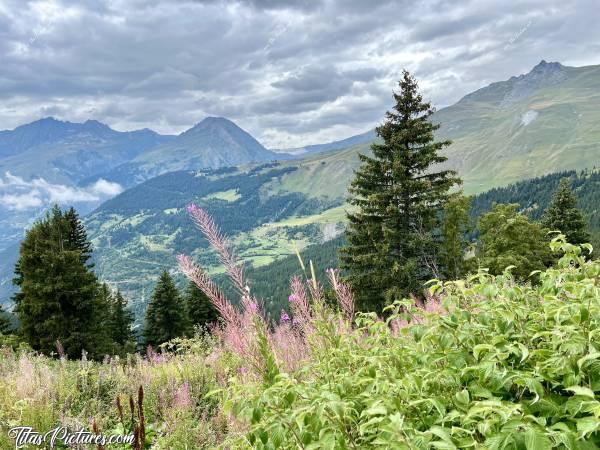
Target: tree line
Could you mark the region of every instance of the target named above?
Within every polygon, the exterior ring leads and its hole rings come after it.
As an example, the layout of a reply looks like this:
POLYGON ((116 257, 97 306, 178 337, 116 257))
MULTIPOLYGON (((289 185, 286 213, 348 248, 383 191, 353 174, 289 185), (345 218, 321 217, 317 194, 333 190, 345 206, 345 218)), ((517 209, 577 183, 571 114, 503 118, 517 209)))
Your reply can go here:
POLYGON ((13 331, 11 322, 0 309, 0 334, 17 333, 19 338, 34 350, 49 355, 57 355, 69 358, 80 358, 84 351, 88 358, 100 359, 107 355, 125 355, 147 345, 157 346, 175 337, 193 334, 195 326, 203 326, 217 319, 216 312, 204 294, 191 283, 185 294, 181 295, 167 271, 161 275, 147 310, 145 329, 140 333, 133 330, 134 316, 121 292, 112 290, 108 284, 99 281, 93 270, 92 247, 83 224, 73 207, 64 212, 56 205, 45 217, 34 224, 27 232, 21 244, 13 282, 19 290, 13 297, 18 329, 13 331))

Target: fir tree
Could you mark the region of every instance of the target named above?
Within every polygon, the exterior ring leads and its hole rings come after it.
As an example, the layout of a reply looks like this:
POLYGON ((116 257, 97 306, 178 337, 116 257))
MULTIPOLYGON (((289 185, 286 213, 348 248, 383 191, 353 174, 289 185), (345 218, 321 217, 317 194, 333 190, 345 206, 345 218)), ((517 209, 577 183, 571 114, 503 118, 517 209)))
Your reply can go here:
POLYGON ((522 280, 527 280, 532 271, 543 270, 553 262, 546 234, 548 232, 541 225, 530 221, 527 216, 518 212, 518 204, 498 204, 493 206, 492 211, 481 216, 479 220, 480 241, 479 250, 479 263, 481 267, 488 268, 490 273, 494 275, 499 275, 509 266, 516 266, 511 271, 516 278, 522 280))
POLYGON ((577 206, 577 199, 571 190, 568 178, 562 178, 549 206, 546 210, 542 219, 542 225, 552 231, 556 230, 562 232, 569 243, 578 244, 589 242, 591 237, 587 230, 587 223, 583 215, 577 206))
POLYGON ((86 350, 91 357, 98 358, 102 356, 107 347, 106 334, 103 329, 105 308, 98 293, 98 284, 95 274, 83 263, 81 252, 70 243, 71 225, 58 206, 28 230, 20 248, 20 254, 15 273, 15 283, 20 291, 14 298, 16 311, 20 322, 22 335, 33 349, 48 354, 55 352, 58 340, 69 358, 77 358, 81 356, 82 350, 86 350))
POLYGON ((188 328, 185 313, 180 295, 171 277, 166 270, 161 275, 153 293, 146 313, 145 328, 145 337, 147 345, 158 346, 174 338, 183 336, 188 328))
POLYGON ((424 103, 415 79, 405 70, 399 84, 399 92, 393 94, 396 104, 393 111, 387 112, 385 123, 376 129, 378 135, 384 142, 371 145, 373 156, 359 155, 362 165, 356 172, 349 191, 351 195, 350 203, 356 207, 356 211, 348 214, 347 245, 342 251, 342 266, 350 272, 348 278, 356 295, 358 310, 379 311, 393 300, 421 290, 423 282, 435 274, 435 256, 439 238, 435 234, 439 227, 439 219, 450 189, 460 181, 451 170, 435 170, 431 167, 448 159, 437 153, 451 142, 435 142, 433 132, 440 127, 431 123, 430 118, 434 111, 429 103, 424 103))
POLYGON ((471 205, 471 198, 460 195, 455 195, 447 203, 444 209, 444 215, 442 225, 442 241, 440 255, 440 261, 445 278, 454 280, 458 279, 464 275, 466 269, 465 260, 465 253, 467 249, 468 242, 467 235, 470 229, 470 218, 469 213, 471 205))
POLYGON ((196 284, 190 281, 187 287, 185 297, 188 322, 192 334, 194 327, 199 326, 203 327, 218 320, 218 313, 204 292, 196 286, 196 284))

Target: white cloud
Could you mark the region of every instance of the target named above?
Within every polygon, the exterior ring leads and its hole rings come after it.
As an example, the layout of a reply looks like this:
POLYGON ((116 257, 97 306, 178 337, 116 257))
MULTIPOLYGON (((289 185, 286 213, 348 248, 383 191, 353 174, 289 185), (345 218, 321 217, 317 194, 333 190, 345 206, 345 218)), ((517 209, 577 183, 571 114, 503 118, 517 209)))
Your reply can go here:
POLYGON ((117 195, 123 191, 123 189, 121 185, 117 183, 108 181, 101 178, 94 183, 94 184, 90 186, 90 190, 101 196, 108 196, 112 197, 117 195))
POLYGON ((25 180, 21 177, 6 172, 4 177, 0 177, 0 206, 10 210, 22 210, 33 209, 54 204, 69 205, 79 203, 99 202, 122 192, 122 187, 118 184, 101 179, 86 187, 77 187, 50 183, 42 178, 37 178, 30 181, 25 180))
POLYGON ((5 194, 0 196, 0 204, 8 209, 21 211, 22 210, 37 208, 41 207, 43 204, 39 191, 35 190, 30 191, 30 192, 22 194, 5 194))

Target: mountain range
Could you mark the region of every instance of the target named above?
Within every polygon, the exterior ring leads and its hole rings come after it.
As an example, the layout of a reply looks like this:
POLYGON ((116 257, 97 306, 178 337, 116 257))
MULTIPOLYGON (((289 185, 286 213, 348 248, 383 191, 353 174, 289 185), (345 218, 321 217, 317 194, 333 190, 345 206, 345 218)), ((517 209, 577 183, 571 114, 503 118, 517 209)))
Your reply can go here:
MULTIPOLYGON (((192 252, 213 270, 218 270, 185 214, 185 204, 194 201, 204 205, 231 236, 242 256, 256 267, 270 263, 292 252, 292 240, 302 247, 332 239, 344 229, 344 202, 348 183, 359 164, 358 153, 369 153, 370 144, 376 137, 373 130, 344 140, 280 151, 270 151, 226 118, 207 118, 179 136, 162 136, 149 130, 121 133, 93 120, 79 125, 47 118, 0 134, 0 169, 21 178, 25 184, 38 177, 90 191, 97 184, 129 188, 100 206, 85 219, 96 250, 97 269, 100 275, 138 300, 144 289, 148 290, 160 269, 175 267, 173 258, 178 251, 192 252)), ((513 182, 562 170, 592 168, 600 162, 600 127, 600 66, 572 67, 542 61, 528 73, 489 85, 464 97, 454 105, 437 111, 432 119, 442 125, 435 137, 454 141, 444 152, 449 159, 445 166, 459 170, 466 193, 476 193, 513 182)), ((8 263, 0 265, 0 277, 6 282, 10 276, 8 263)), ((14 257, 17 252, 6 243, 2 246, 14 257)), ((14 242, 16 227, 8 241, 14 242)), ((0 204, 7 203, 1 195, 0 204)))

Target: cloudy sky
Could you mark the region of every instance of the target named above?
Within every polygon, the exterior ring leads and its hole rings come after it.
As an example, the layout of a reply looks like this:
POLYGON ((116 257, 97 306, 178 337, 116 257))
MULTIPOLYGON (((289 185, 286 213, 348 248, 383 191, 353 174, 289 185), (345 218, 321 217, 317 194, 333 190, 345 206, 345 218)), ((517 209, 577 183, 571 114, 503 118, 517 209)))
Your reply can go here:
POLYGON ((390 104, 391 92, 404 67, 415 73, 425 94, 438 108, 453 103, 469 92, 487 84, 529 71, 541 59, 573 65, 600 64, 600 10, 595 0, 427 1, 308 0, 184 1, 93 0, 83 1, 50 0, 46 1, 0 0, 0 129, 7 129, 49 115, 70 121, 100 120, 121 131, 147 127, 165 133, 179 133, 210 114, 231 118, 269 147, 293 147, 343 138, 369 129, 380 121, 390 104))

